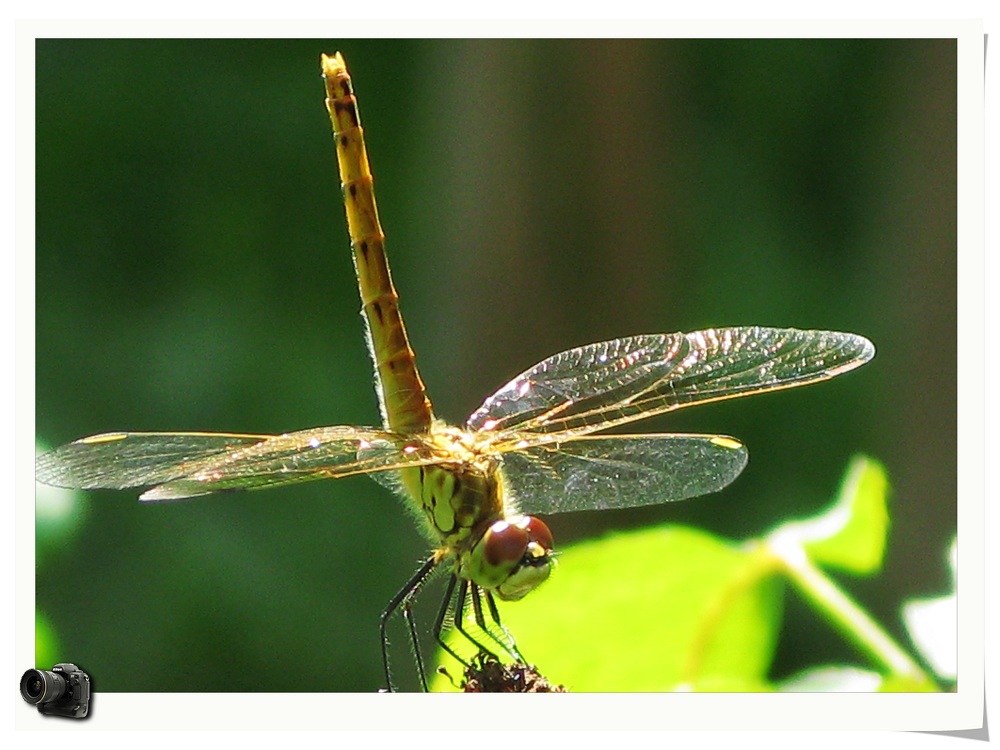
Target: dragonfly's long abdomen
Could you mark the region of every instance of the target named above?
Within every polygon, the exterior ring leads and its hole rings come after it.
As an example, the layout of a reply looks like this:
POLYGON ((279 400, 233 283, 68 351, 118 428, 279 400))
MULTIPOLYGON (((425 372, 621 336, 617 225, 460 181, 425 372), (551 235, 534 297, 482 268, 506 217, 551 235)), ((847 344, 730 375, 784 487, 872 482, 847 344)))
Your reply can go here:
POLYGON ((378 392, 384 426, 398 432, 426 431, 433 419, 431 406, 419 375, 398 306, 398 295, 392 283, 384 248, 384 237, 378 217, 370 169, 356 102, 350 79, 341 54, 322 56, 322 66, 327 92, 326 105, 332 122, 349 231, 371 351, 375 366, 378 392))

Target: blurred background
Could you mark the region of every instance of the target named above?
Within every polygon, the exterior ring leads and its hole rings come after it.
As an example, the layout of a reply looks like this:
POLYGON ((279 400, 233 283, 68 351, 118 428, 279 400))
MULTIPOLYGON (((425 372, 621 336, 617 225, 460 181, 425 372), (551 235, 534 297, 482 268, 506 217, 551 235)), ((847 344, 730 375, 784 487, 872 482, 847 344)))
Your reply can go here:
MULTIPOLYGON (((324 40, 55 40, 37 41, 36 435, 40 449, 111 429, 281 432, 328 424, 378 423, 319 67, 320 52, 343 51, 358 94, 392 269, 415 352, 439 416, 458 423, 500 385, 540 359, 570 347, 618 336, 750 324, 854 331, 875 341, 878 357, 864 369, 819 386, 702 407, 643 424, 639 429, 726 433, 748 443, 751 463, 735 484, 715 496, 642 510, 570 514, 549 519, 558 544, 665 521, 697 525, 739 541, 828 504, 851 454, 862 451, 885 463, 893 485, 892 528, 884 573, 876 579, 839 581, 906 645, 898 607, 906 598, 942 593, 951 581, 944 555, 956 526, 956 46, 954 40, 324 40)), ((140 506, 134 492, 74 494, 38 486, 36 588, 41 653, 82 665, 102 691, 301 691, 303 670, 322 670, 322 690, 373 691, 382 685, 377 621, 381 610, 429 550, 398 501, 373 481, 357 478, 173 504, 140 506)), ((777 679, 801 667, 858 657, 792 595, 772 675, 777 679)))

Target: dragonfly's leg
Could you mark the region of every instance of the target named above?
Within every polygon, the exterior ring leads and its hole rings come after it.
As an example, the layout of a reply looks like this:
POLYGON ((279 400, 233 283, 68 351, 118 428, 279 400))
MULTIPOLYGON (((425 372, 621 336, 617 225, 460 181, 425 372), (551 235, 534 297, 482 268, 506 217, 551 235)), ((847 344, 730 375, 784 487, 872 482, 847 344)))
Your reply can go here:
MULTIPOLYGON (((471 643, 475 646, 478 652, 496 656, 470 633, 464 628, 466 597, 471 598, 476 621, 480 629, 488 633, 485 629, 481 611, 481 604, 479 600, 479 587, 464 579, 461 584, 453 619, 455 629, 460 633, 471 643)), ((460 660, 467 665, 466 660, 460 660)))
MULTIPOLYGON (((442 635, 444 625, 456 586, 458 579, 454 574, 448 583, 446 591, 434 625, 434 634, 435 638, 442 648, 465 667, 469 666, 465 659, 458 655, 445 640, 442 635)), ((459 611, 464 605, 464 585, 460 594, 461 600, 456 604, 459 611)))
POLYGON ((391 600, 381 614, 379 631, 381 640, 384 671, 387 685, 389 691, 395 691, 391 678, 388 648, 389 644, 387 632, 388 621, 401 605, 404 607, 404 615, 410 623, 411 633, 418 656, 417 662, 422 684, 426 685, 426 679, 423 669, 422 660, 419 656, 419 648, 415 638, 415 633, 411 618, 407 613, 411 600, 434 569, 438 562, 437 556, 432 556, 428 558, 395 596, 391 600))
MULTIPOLYGON (((479 628, 488 635, 490 639, 516 660, 521 660, 509 631, 503 626, 492 592, 477 588, 473 592, 473 605, 475 620, 479 628), (485 596, 492 624, 487 623, 484 614, 480 597, 480 592, 485 596)), ((479 647, 484 651, 493 654, 486 649, 479 647)))
MULTIPOLYGON (((481 651, 483 647, 464 629, 463 624, 465 616, 465 612, 466 600, 469 595, 469 591, 470 581, 463 579, 460 585, 455 607, 453 613, 453 624, 456 630, 481 651)), ((460 659, 467 667, 468 663, 463 659, 460 659)), ((473 592, 475 591, 475 587, 473 587, 473 592)))
POLYGON ((480 655, 486 654, 499 659, 494 651, 487 647, 463 627, 465 613, 464 608, 466 594, 472 600, 474 619, 479 629, 492 640, 506 650, 506 645, 487 626, 483 613, 480 595, 481 589, 475 584, 467 581, 463 581, 459 597, 461 606, 456 608, 454 620, 455 628, 469 641, 475 646, 480 655))
POLYGON ((516 661, 523 662, 525 661, 517 649, 516 642, 508 629, 502 624, 495 599, 490 591, 486 591, 485 596, 491 617, 493 621, 503 634, 505 642, 501 644, 505 649, 516 661))
POLYGON ((424 692, 429 692, 426 678, 426 674, 420 646, 416 630, 415 621, 412 609, 412 596, 406 598, 402 604, 402 610, 404 618, 408 626, 413 652, 415 657, 422 687, 424 692))
MULTIPOLYGON (((466 602, 471 598, 474 615, 474 619, 479 629, 516 660, 523 661, 508 631, 503 627, 495 601, 490 592, 484 592, 475 584, 463 578, 459 586, 452 615, 452 626, 476 648, 479 656, 484 654, 499 658, 493 651, 486 646, 464 627, 466 602), (480 597, 481 593, 485 593, 491 619, 503 634, 503 639, 487 624, 480 597)), ((449 584, 434 626, 435 637, 442 647, 463 666, 469 667, 470 663, 445 642, 442 634, 448 614, 448 610, 458 578, 453 577, 449 584)))

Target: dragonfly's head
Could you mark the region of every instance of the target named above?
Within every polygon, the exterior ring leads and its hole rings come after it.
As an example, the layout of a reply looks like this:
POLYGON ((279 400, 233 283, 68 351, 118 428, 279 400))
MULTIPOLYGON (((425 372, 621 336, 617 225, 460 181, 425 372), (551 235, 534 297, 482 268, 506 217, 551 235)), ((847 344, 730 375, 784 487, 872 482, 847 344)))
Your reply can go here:
POLYGON ((511 601, 520 599, 549 577, 554 561, 552 554, 553 542, 551 533, 546 524, 533 516, 515 515, 495 522, 490 526, 469 553, 463 565, 465 575, 475 583, 495 593, 500 599, 511 601))

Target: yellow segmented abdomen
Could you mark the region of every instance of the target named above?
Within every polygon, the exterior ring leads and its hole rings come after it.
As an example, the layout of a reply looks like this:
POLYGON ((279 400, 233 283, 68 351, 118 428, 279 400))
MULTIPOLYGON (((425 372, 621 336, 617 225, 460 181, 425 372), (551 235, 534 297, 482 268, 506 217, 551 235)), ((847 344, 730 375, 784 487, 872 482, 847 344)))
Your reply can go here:
POLYGON ((426 431, 433 420, 432 409, 416 367, 415 360, 398 307, 398 296, 391 279, 384 248, 384 236, 378 218, 371 174, 356 102, 347 68, 339 52, 332 56, 323 55, 321 63, 327 92, 326 104, 332 123, 348 225, 371 354, 375 364, 376 384, 384 426, 398 432, 426 431))

